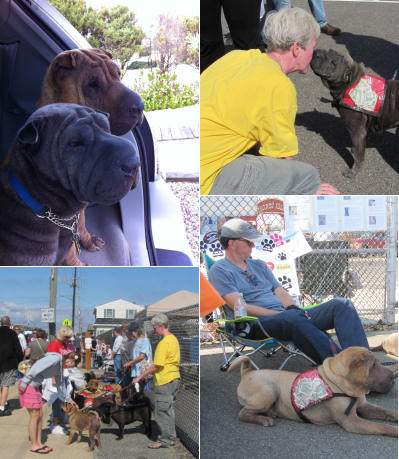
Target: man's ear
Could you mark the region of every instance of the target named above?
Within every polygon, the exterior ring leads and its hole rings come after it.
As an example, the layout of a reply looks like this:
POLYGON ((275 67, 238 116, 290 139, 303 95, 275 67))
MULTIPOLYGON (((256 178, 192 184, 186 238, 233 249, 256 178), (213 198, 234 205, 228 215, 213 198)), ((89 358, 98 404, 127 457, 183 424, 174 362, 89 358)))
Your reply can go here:
POLYGON ((302 49, 299 43, 297 42, 293 42, 295 43, 291 46, 292 52, 294 57, 298 57, 298 55, 301 49, 302 49))

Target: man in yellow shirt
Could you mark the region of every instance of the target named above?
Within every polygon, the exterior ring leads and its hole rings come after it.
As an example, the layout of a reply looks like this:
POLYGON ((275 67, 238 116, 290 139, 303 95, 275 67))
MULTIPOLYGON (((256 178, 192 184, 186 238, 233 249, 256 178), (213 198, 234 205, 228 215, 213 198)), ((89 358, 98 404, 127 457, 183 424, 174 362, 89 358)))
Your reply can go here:
POLYGON ((155 418, 161 432, 156 442, 150 444, 149 448, 155 449, 162 448, 166 448, 174 445, 176 440, 175 421, 174 404, 180 381, 179 362, 180 364, 180 347, 177 339, 168 329, 168 317, 164 314, 157 314, 152 318, 151 323, 156 334, 162 338, 156 348, 153 361, 153 365, 132 381, 134 384, 138 382, 149 374, 154 374, 155 384, 154 394, 155 414, 155 418))
POLYGON ((265 32, 268 43, 268 54, 262 54, 259 50, 233 51, 218 60, 201 74, 201 194, 340 194, 329 184, 320 185, 319 174, 313 166, 297 161, 287 161, 298 154, 298 143, 294 126, 297 107, 295 87, 287 75, 294 72, 305 74, 308 70, 320 29, 313 16, 301 8, 285 8, 267 18, 265 32))

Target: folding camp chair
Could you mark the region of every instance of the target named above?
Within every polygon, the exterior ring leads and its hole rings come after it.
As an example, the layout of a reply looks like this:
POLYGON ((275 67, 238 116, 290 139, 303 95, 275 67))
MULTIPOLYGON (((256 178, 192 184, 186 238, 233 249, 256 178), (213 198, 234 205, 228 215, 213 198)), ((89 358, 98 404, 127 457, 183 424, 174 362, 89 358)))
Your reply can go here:
POLYGON ((281 349, 289 353, 278 369, 283 369, 286 364, 292 357, 299 356, 305 359, 313 365, 317 365, 312 359, 295 347, 292 342, 283 341, 269 336, 262 326, 257 317, 246 316, 233 320, 226 319, 225 308, 228 308, 223 299, 212 285, 201 273, 200 280, 200 290, 201 294, 200 305, 201 317, 216 309, 219 317, 215 320, 218 325, 216 330, 219 334, 224 360, 224 364, 219 368, 223 371, 226 371, 234 359, 242 355, 246 355, 255 369, 260 369, 251 357, 258 353, 266 357, 270 357, 281 349), (236 333, 236 324, 240 322, 252 322, 257 320, 266 337, 261 340, 254 340, 243 338, 236 333), (229 357, 226 346, 229 345, 234 349, 229 357), (252 351, 243 353, 245 348, 252 348, 252 351))

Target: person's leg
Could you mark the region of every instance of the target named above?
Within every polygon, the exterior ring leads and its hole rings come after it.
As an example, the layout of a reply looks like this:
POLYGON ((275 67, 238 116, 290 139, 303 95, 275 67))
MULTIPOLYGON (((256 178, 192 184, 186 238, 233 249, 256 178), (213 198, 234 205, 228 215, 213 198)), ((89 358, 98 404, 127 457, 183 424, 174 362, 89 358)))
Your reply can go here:
POLYGON ((179 385, 179 380, 175 380, 170 383, 162 386, 156 386, 154 390, 155 418, 160 431, 158 438, 158 441, 165 447, 169 447, 176 439, 174 406, 174 402, 179 385))
POLYGON ((323 3, 323 0, 308 0, 309 6, 312 13, 315 19, 318 23, 320 27, 320 28, 325 26, 328 23, 323 3))
POLYGON ((235 48, 245 50, 258 48, 260 44, 260 10, 261 0, 248 0, 244 1, 240 0, 222 0, 223 10, 231 35, 235 48))
MULTIPOLYGON (((333 355, 330 343, 328 337, 312 323, 303 311, 295 310, 289 310, 273 315, 260 317, 259 320, 264 329, 272 337, 287 341, 291 341, 303 352, 311 358, 318 364, 322 363, 324 359, 333 355)), ((248 338, 257 340, 265 338, 263 332, 256 322, 251 328, 248 338)))
POLYGON ((1 400, 0 407, 5 409, 5 407, 8 397, 9 387, 4 386, 4 387, 1 388, 1 400))
POLYGON ((115 381, 117 384, 121 384, 122 379, 121 378, 119 370, 120 370, 122 365, 121 362, 121 355, 117 354, 114 358, 114 368, 115 374, 116 376, 115 381))
MULTIPOLYGON (((29 436, 31 443, 31 450, 36 450, 42 447, 41 441, 42 440, 38 441, 38 429, 40 413, 40 409, 27 408, 30 417, 29 420, 28 428, 29 436)), ((40 434, 41 436, 41 431, 40 434)))
POLYGON ((368 342, 364 330, 357 312, 351 301, 345 298, 338 297, 321 304, 307 311, 314 325, 321 330, 335 329, 340 346, 344 349, 351 346, 360 346, 369 348, 368 342))
POLYGON ((201 73, 214 62, 225 54, 221 22, 221 5, 220 0, 201 0, 200 5, 200 15, 201 19, 200 26, 200 71, 201 73))
POLYGON ((248 154, 244 154, 222 168, 215 181, 209 194, 214 195, 232 195, 295 194, 315 194, 320 184, 320 179, 317 171, 313 166, 297 160, 289 160, 248 154))
POLYGON ((291 5, 291 0, 273 0, 274 6, 277 11, 285 7, 290 7, 291 5))

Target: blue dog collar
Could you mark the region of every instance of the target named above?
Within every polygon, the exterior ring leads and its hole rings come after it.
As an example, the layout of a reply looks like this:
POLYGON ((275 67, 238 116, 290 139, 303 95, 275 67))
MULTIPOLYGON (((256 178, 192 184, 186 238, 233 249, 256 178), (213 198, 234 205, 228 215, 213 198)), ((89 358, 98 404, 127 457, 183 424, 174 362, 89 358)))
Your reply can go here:
POLYGON ((29 207, 37 214, 38 214, 43 210, 44 206, 37 201, 24 187, 17 179, 11 170, 9 170, 8 175, 9 181, 11 185, 14 189, 17 194, 24 203, 29 207))

